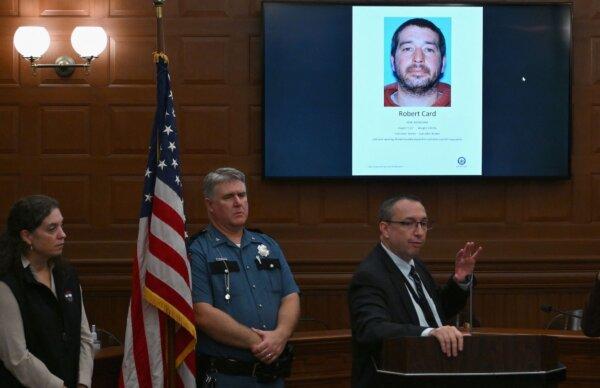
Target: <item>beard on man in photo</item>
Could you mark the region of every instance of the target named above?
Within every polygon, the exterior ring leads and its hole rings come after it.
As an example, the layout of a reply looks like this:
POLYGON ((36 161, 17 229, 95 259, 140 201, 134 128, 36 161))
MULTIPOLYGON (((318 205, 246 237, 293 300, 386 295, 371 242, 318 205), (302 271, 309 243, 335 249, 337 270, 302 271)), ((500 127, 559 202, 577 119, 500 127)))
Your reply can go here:
POLYGON ((426 64, 413 64, 407 67, 405 72, 398 73, 394 68, 393 73, 401 89, 408 93, 416 95, 423 95, 428 93, 435 89, 443 75, 442 68, 442 63, 440 62, 438 69, 432 69, 426 64), (421 75, 415 74, 413 73, 420 73, 421 75))

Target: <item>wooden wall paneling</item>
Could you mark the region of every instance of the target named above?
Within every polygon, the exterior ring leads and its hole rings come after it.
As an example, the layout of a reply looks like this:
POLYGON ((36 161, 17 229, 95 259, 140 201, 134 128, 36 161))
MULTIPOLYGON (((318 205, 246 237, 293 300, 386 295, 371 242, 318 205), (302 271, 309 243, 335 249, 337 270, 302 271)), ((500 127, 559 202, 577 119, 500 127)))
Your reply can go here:
POLYGON ((152 105, 144 106, 138 105, 116 105, 108 106, 109 124, 108 137, 109 135, 109 155, 147 155, 151 132, 153 127, 155 107, 152 105))
POLYGON ((204 203, 204 196, 202 188, 202 182, 205 176, 193 175, 188 175, 184 173, 184 177, 183 184, 185 188, 183 195, 184 195, 184 207, 186 216, 187 230, 190 236, 195 233, 208 224, 208 220, 204 203))
POLYGON ((593 84, 600 84, 600 36, 594 36, 590 38, 591 54, 591 79, 593 84))
POLYGON ((110 64, 109 79, 111 85, 123 85, 148 86, 147 93, 155 93, 155 67, 150 65, 152 60, 151 53, 155 50, 156 40, 155 36, 113 36, 109 38, 108 50, 110 57, 110 64))
MULTIPOLYGON (((299 194, 298 185, 285 182, 262 182, 259 176, 247 176, 247 186, 250 211, 252 223, 263 223, 296 224, 299 222, 298 205, 300 201, 299 194), (252 201, 254 198, 262 200, 252 201)), ((269 233, 267 230, 263 232, 269 233)))
POLYGON ((590 175, 591 185, 591 219, 594 223, 600 221, 600 173, 595 173, 590 175))
POLYGON ((90 156, 91 147, 90 142, 91 135, 90 110, 90 106, 66 106, 45 106, 41 108, 41 155, 54 155, 58 154, 83 155, 90 156))
POLYGON ((0 4, 0 15, 3 16, 17 16, 19 12, 18 11, 18 7, 19 1, 17 0, 8 0, 1 3, 0 4))
POLYGON ((232 136, 230 125, 230 107, 225 105, 217 106, 194 106, 180 105, 178 112, 176 113, 180 129, 180 146, 183 151, 187 153, 204 155, 219 154, 226 155, 229 153, 230 143, 232 136))
POLYGON ((211 0, 200 2, 192 0, 179 0, 179 5, 181 16, 185 17, 208 18, 225 18, 230 17, 232 13, 229 6, 232 0, 211 0))
POLYGON ((125 337, 125 325, 122 317, 126 318, 129 305, 130 291, 99 291, 101 292, 87 291, 84 288, 84 302, 89 324, 96 324, 98 328, 108 331, 122 341, 125 337))
POLYGON ((320 224, 350 224, 355 223, 362 224, 366 224, 369 218, 367 213, 368 207, 368 189, 365 184, 357 183, 340 183, 337 185, 332 185, 321 188, 321 198, 319 206, 320 212, 320 224))
POLYGON ((230 73, 229 68, 229 53, 231 42, 229 36, 186 36, 181 38, 181 51, 179 67, 183 69, 181 77, 181 81, 187 85, 206 84, 216 85, 221 84, 227 84, 230 73))
MULTIPOLYGON (((141 171, 139 175, 114 175, 110 177, 110 185, 111 189, 110 196, 110 204, 108 208, 111 215, 111 225, 118 226, 121 224, 132 225, 137 225, 139 221, 139 214, 142 198, 143 176, 141 171)), ((150 194, 151 193, 143 193, 143 195, 150 194)))
POLYGON ((14 156, 19 152, 18 145, 19 135, 19 107, 15 105, 0 105, 0 152, 4 155, 12 154, 14 156))
POLYGON ((19 180, 19 176, 16 174, 6 174, 8 175, 0 174, 0 214, 8 214, 9 211, 13 203, 20 197, 19 180))
POLYGON ((502 224, 506 222, 507 214, 506 203, 507 199, 506 190, 506 183, 492 183, 487 184, 483 187, 474 183, 470 184, 463 184, 457 187, 456 196, 456 203, 454 206, 457 210, 457 223, 476 223, 480 222, 489 223, 498 223, 502 224))
POLYGON ((305 387, 336 388, 350 386, 350 372, 352 360, 351 346, 347 333, 331 331, 327 338, 316 335, 307 335, 292 339, 295 350, 295 357, 291 375, 286 381, 286 387, 305 387), (315 349, 320 350, 315 353, 315 349))
MULTIPOLYGON (((11 86, 16 87, 19 81, 18 78, 19 77, 18 73, 19 69, 18 58, 19 55, 12 43, 13 39, 13 34, 0 36, 0 85, 5 86, 11 86)), ((2 14, 0 10, 0 15, 2 14)))
POLYGON ((525 211, 526 213, 525 218, 527 222, 537 222, 541 221, 556 222, 566 222, 571 220, 572 208, 572 181, 559 181, 557 182, 531 182, 528 186, 528 191, 527 195, 528 201, 525 211))
POLYGON ((39 16, 90 16, 90 4, 91 0, 38 0, 39 4, 39 16))
MULTIPOLYGON (((135 0, 109 0, 108 3, 109 9, 108 13, 110 17, 155 17, 155 12, 154 7, 150 6, 151 4, 146 3, 135 0)), ((171 7, 171 4, 167 4, 169 5, 163 7, 163 11, 171 7)))
POLYGON ((335 329, 349 328, 349 313, 346 289, 338 289, 316 288, 314 289, 302 287, 301 289, 302 295, 301 299, 302 303, 301 307, 302 309, 301 321, 298 327, 300 331, 312 330, 335 329))
POLYGON ((42 176, 41 191, 42 192, 55 198, 60 202, 61 212, 68 225, 76 224, 80 226, 85 226, 89 227, 92 225, 91 212, 91 202, 90 177, 87 175, 69 175, 47 176, 42 176))
POLYGON ((262 155, 263 145, 263 131, 262 106, 250 105, 248 107, 249 110, 248 115, 248 125, 250 133, 250 148, 249 153, 260 156, 262 155))
POLYGON ((249 38, 249 66, 248 64, 249 71, 249 82, 251 85, 255 85, 259 86, 262 85, 263 75, 263 60, 262 56, 263 50, 263 42, 262 37, 258 36, 252 36, 252 34, 249 38))

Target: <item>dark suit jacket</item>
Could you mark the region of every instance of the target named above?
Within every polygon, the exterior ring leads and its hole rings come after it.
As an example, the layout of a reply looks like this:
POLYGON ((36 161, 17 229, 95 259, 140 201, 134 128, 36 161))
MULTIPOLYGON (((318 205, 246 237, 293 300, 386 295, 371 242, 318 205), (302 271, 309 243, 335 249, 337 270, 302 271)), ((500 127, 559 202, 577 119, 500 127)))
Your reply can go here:
POLYGON ((583 314, 582 327, 583 331, 586 336, 595 337, 600 336, 600 281, 596 280, 594 284, 594 287, 589 297, 587 305, 585 307, 583 314))
MULTIPOLYGON (((352 334, 353 357, 352 374, 352 388, 371 388, 380 386, 377 379, 372 357, 379 363, 382 340, 406 336, 420 336, 425 327, 420 326, 417 314, 405 285, 404 276, 380 244, 377 245, 360 265, 354 274, 349 289, 349 303, 352 334)), ((442 322, 452 317, 462 309, 468 297, 468 292, 461 289, 451 277, 447 284, 441 288, 436 285, 431 275, 422 261, 415 259, 415 268, 421 278, 423 285, 435 303, 442 322)))

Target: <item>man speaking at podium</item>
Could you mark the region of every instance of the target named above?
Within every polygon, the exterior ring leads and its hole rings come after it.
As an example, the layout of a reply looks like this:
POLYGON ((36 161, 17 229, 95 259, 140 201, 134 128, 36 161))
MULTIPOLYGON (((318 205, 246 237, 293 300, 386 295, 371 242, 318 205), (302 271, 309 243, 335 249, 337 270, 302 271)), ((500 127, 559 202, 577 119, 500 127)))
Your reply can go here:
POLYGON ((476 260, 482 248, 475 248, 474 242, 468 242, 456 255, 454 274, 443 287, 438 287, 424 264, 418 257, 419 251, 425 243, 428 230, 432 228, 425 209, 419 198, 401 195, 382 202, 379 213, 380 241, 356 270, 349 287, 349 302, 352 332, 353 355, 352 378, 352 387, 379 387, 373 360, 378 364, 383 340, 405 336, 433 336, 439 341, 442 352, 448 356, 456 356, 463 346, 463 334, 454 326, 445 325, 446 321, 462 309, 469 295, 469 287, 476 260))

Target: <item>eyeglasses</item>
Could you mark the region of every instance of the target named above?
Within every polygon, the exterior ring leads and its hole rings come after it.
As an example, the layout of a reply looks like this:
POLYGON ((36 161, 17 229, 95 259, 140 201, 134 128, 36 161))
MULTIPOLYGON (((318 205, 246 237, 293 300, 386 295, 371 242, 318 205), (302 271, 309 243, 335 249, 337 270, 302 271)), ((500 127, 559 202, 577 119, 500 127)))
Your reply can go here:
POLYGON ((422 221, 410 220, 395 221, 391 220, 384 220, 383 222, 391 223, 400 225, 403 228, 408 230, 412 230, 417 229, 418 226, 427 231, 432 229, 433 227, 431 221, 427 220, 422 221))

